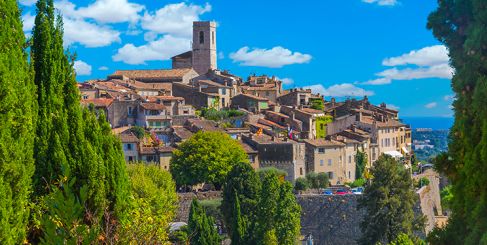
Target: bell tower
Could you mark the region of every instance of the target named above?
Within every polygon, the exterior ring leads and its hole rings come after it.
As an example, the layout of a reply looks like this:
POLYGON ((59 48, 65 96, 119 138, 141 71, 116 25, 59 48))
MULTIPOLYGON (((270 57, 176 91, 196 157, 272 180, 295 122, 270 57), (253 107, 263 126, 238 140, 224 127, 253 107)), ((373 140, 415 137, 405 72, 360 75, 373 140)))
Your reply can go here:
POLYGON ((193 24, 193 31, 192 54, 192 65, 194 70, 200 75, 205 74, 211 69, 217 69, 216 32, 216 22, 210 21, 194 21, 193 24))

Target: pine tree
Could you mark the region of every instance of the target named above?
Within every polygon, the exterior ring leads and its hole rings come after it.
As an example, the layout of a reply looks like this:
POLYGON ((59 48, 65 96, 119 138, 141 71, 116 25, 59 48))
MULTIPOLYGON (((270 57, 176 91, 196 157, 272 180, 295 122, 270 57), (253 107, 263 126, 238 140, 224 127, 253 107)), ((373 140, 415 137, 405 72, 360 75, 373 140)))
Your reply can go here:
POLYGON ((245 218, 241 216, 240 202, 237 194, 235 191, 233 214, 233 221, 231 235, 232 244, 245 244, 244 236, 245 236, 247 227, 245 218))
POLYGON ((438 1, 438 9, 429 16, 428 25, 437 39, 441 41, 448 48, 451 66, 455 69, 451 84, 456 98, 453 104, 455 115, 455 121, 450 133, 449 153, 436 160, 436 168, 447 175, 452 184, 452 214, 444 232, 435 233, 438 244, 487 244, 487 174, 487 103, 487 64, 486 60, 487 52, 487 37, 486 20, 487 12, 484 0, 471 0, 455 1, 449 0, 447 1, 438 1))
POLYGON ((208 217, 204 209, 198 202, 196 199, 193 199, 191 206, 188 224, 188 226, 190 233, 190 241, 191 245, 218 245, 220 242, 220 238, 216 229, 214 226, 214 221, 212 217, 208 217))
POLYGON ((0 244, 21 244, 26 235, 26 226, 29 215, 28 203, 31 190, 31 177, 33 173, 33 147, 35 116, 35 88, 27 60, 27 55, 24 49, 26 45, 24 34, 22 30, 21 14, 16 0, 2 0, 0 4, 0 105, 0 236, 0 244))
POLYGON ((399 163, 391 157, 386 155, 381 155, 372 168, 371 171, 373 178, 372 182, 367 184, 363 196, 359 201, 359 208, 366 209, 366 214, 361 224, 361 228, 363 233, 359 244, 375 244, 379 242, 390 242, 397 238, 401 233, 412 236, 417 224, 419 223, 418 219, 414 217, 413 206, 416 201, 416 196, 412 187, 412 180, 409 172, 399 163))
POLYGON ((259 172, 261 176, 262 184, 262 188, 259 197, 259 201, 257 206, 256 229, 257 235, 257 239, 258 243, 261 243, 269 238, 270 234, 274 234, 272 235, 275 236, 275 230, 276 222, 275 218, 277 211, 278 202, 279 196, 279 180, 277 176, 274 172, 270 171, 259 172))

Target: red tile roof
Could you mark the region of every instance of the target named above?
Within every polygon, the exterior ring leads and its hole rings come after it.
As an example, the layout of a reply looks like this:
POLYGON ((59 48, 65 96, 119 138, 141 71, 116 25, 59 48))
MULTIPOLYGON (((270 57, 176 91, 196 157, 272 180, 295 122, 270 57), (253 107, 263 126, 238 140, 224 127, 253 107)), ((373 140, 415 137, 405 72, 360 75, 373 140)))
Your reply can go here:
POLYGON ((161 104, 149 102, 147 103, 142 103, 140 104, 142 108, 146 109, 147 110, 164 110, 165 108, 165 106, 161 104))
POLYGON ((129 78, 135 79, 140 78, 181 78, 193 69, 190 68, 183 68, 179 69, 167 69, 145 70, 118 70, 110 76, 125 76, 129 78))
POLYGON ((95 107, 108 107, 112 104, 113 100, 114 99, 104 98, 96 98, 92 99, 82 99, 81 102, 83 105, 87 105, 94 104, 95 107))

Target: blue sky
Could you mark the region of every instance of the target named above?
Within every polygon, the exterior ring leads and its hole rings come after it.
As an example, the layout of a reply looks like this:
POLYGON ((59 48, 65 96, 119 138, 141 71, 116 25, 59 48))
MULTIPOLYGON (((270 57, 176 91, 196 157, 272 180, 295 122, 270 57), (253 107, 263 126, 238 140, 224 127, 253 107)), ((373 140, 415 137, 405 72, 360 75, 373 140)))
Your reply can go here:
MULTIPOLYGON (((253 0, 239 1, 218 0, 208 1, 167 1, 107 0, 75 1, 62 0, 54 3, 63 15, 65 24, 65 45, 73 52, 77 53, 76 67, 79 81, 105 77, 117 69, 147 69, 170 68, 169 57, 190 49, 191 27, 193 20, 213 20, 218 23, 217 36, 219 57, 217 66, 245 78, 251 73, 274 75, 286 81, 285 88, 308 87, 327 96, 344 97, 369 95, 370 100, 375 103, 386 102, 390 107, 399 108, 401 116, 451 116, 452 92, 450 86, 451 69, 448 65, 447 51, 426 28, 427 15, 437 7, 436 0, 345 0, 257 1, 253 0)), ((24 31, 29 35, 35 13, 34 0, 20 0, 23 11, 24 31)))

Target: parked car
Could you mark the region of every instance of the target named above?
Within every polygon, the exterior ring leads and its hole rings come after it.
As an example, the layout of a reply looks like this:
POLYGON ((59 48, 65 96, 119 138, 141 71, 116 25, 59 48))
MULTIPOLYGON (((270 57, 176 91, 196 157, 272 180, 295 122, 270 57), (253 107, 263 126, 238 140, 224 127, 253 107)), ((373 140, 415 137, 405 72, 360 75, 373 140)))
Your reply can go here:
POLYGON ((346 191, 348 190, 340 189, 338 190, 337 190, 335 194, 338 195, 345 195, 350 193, 346 191))
POLYGON ((333 191, 329 189, 325 189, 323 192, 324 195, 333 195, 333 191))
POLYGON ((354 188, 351 190, 353 194, 358 195, 364 194, 363 193, 363 187, 356 187, 358 188, 354 188))

